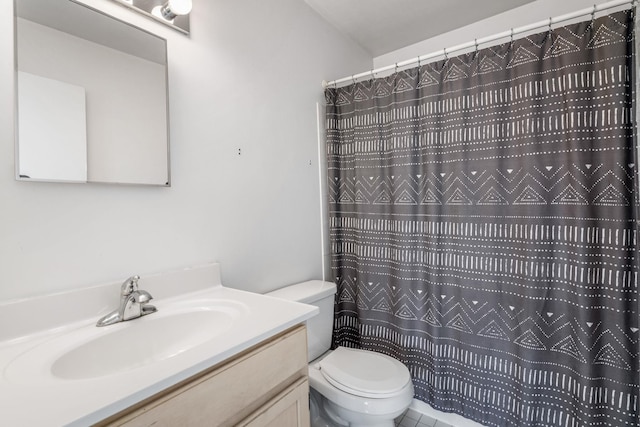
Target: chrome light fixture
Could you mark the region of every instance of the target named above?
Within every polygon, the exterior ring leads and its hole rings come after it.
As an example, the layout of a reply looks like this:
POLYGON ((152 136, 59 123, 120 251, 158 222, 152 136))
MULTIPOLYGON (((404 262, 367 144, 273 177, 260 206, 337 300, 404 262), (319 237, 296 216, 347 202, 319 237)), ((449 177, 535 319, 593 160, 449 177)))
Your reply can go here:
POLYGON ((148 16, 185 34, 189 34, 190 30, 189 14, 192 9, 192 0, 112 0, 148 16))
POLYGON ((168 0, 164 5, 155 7, 151 13, 155 16, 157 12, 162 18, 168 21, 172 21, 178 16, 187 15, 191 12, 192 8, 192 0, 168 0))

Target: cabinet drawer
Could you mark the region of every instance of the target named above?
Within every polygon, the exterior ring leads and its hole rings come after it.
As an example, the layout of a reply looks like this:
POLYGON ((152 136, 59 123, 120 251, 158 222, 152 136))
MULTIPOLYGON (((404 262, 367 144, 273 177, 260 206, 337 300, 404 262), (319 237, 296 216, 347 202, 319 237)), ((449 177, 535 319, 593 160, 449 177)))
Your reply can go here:
POLYGON ((137 405, 118 417, 114 417, 101 425, 134 427, 145 426, 233 426, 265 404, 289 386, 307 375, 307 356, 306 327, 300 325, 246 351, 233 359, 215 367, 137 405))

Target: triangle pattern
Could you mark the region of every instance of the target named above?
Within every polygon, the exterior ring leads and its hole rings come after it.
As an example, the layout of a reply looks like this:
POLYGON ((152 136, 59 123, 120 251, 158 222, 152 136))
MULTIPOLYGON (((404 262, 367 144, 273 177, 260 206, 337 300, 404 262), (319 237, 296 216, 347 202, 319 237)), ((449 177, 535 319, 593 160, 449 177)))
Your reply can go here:
POLYGON ((453 64, 448 71, 446 75, 445 74, 444 82, 449 82, 459 80, 468 77, 466 73, 459 67, 455 64, 453 64))
POLYGON ((437 85, 439 84, 439 80, 429 73, 424 73, 422 74, 419 82, 417 88, 421 88, 429 86, 437 85))
POLYGON ((467 304, 469 308, 474 314, 478 314, 480 310, 482 310, 487 304, 486 302, 480 305, 478 305, 479 303, 479 301, 472 301, 472 305, 467 304))
POLYGON ((485 55, 479 62, 477 67, 473 75, 487 74, 495 71, 499 71, 503 68, 494 61, 485 55))
POLYGON ((409 320, 417 320, 417 316, 413 313, 405 303, 404 305, 397 310, 395 314, 398 317, 409 320))
POLYGON ((534 350, 547 350, 543 343, 531 329, 529 329, 513 341, 514 343, 526 348, 534 350))
POLYGON ((597 205, 606 206, 628 206, 629 202, 624 195, 611 184, 609 186, 598 195, 597 195, 593 201, 593 204, 597 205))
POLYGON ((556 57, 562 55, 573 52, 577 52, 580 50, 579 47, 565 39, 565 38, 561 36, 557 36, 553 42, 550 48, 544 56, 544 60, 551 57, 556 57))
POLYGON ((465 322, 460 314, 457 314, 453 319, 448 322, 446 326, 463 332, 472 334, 473 332, 465 322))
POLYGON ((353 203, 354 201, 352 197, 348 194, 345 192, 346 193, 342 193, 338 199, 338 203, 342 203, 346 204, 353 203))
POLYGON ((365 101, 369 99, 369 98, 366 93, 361 89, 363 88, 357 88, 354 94, 354 100, 357 101, 365 101))
POLYGON ((411 196, 407 190, 404 190, 397 198, 394 203, 396 204, 413 205, 417 205, 417 201, 411 196))
POLYGON ((602 364, 627 370, 631 370, 630 366, 619 353, 615 351, 611 344, 605 344, 595 357, 593 364, 602 364))
POLYGON ((577 192, 573 186, 569 184, 551 203, 554 204, 580 205, 588 205, 587 200, 581 195, 577 192))
POLYGON ((509 341, 509 337, 499 325, 493 320, 490 323, 477 333, 477 335, 486 337, 491 338, 495 338, 504 340, 509 341))
POLYGON ((587 361, 581 354, 579 349, 574 340, 570 335, 566 337, 554 345, 551 350, 563 353, 573 357, 583 363, 587 363, 587 361))
POLYGON ((341 92, 342 93, 339 93, 337 98, 334 104, 339 106, 342 105, 346 105, 351 103, 345 94, 341 92))
POLYGON ((446 204, 451 205, 471 205, 473 204, 471 200, 466 196, 464 194, 460 189, 461 188, 456 188, 456 189, 452 195, 447 201, 446 204))
POLYGON ((380 194, 373 202, 373 204, 391 204, 391 198, 386 190, 383 190, 380 194))
POLYGON ((558 169, 558 167, 548 165, 543 168, 544 169, 538 169, 536 166, 536 170, 544 176, 545 178, 550 179, 559 172, 562 167, 561 165, 558 169))
POLYGON ((587 45, 588 49, 595 49, 604 46, 609 45, 614 43, 625 42, 626 40, 624 36, 610 29, 603 24, 597 30, 587 45))
POLYGON ((389 313, 391 313, 391 308, 387 302, 383 299, 380 301, 371 308, 371 310, 389 313))
POLYGON ((385 97, 390 95, 390 91, 386 84, 381 83, 380 81, 376 86, 373 93, 373 97, 376 98, 385 97))
POLYGON ((339 302, 347 302, 351 303, 355 302, 353 297, 352 296, 347 290, 348 289, 343 289, 339 296, 339 302))
POLYGON ((364 302, 362 298, 359 298, 356 305, 357 305, 357 308, 361 310, 369 310, 369 308, 364 302))
POLYGON ((492 186, 485 195, 480 198, 477 203, 479 205, 507 205, 509 204, 505 198, 492 186))
POLYGON ((511 68, 527 63, 533 62, 539 60, 538 56, 522 46, 519 46, 513 55, 512 59, 507 66, 507 68, 511 68))
POLYGON ((422 204, 439 205, 441 205, 441 201, 439 199, 433 192, 431 189, 428 189, 423 199, 422 200, 422 204))
POLYGON ((405 79, 401 78, 400 78, 395 85, 394 89, 393 90, 394 93, 400 93, 410 91, 414 89, 412 85, 408 83, 405 79))
POLYGON ((442 325, 434 314, 431 308, 429 308, 426 313, 420 320, 424 321, 433 326, 437 327, 441 327, 442 325))
POLYGON ((356 192, 355 199, 355 203, 360 204, 369 204, 370 202, 364 194, 359 190, 356 192))
POLYGON ((513 205, 543 205, 547 204, 544 198, 529 186, 527 186, 518 197, 514 200, 513 205))

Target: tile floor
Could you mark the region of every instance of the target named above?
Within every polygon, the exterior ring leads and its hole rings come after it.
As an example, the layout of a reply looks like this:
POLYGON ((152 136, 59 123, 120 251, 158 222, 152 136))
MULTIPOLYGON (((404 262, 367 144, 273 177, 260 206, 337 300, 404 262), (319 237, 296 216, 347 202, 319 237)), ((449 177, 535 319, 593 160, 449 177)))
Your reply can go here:
POLYGON ((449 424, 435 419, 427 415, 422 414, 412 409, 408 409, 406 412, 395 419, 395 425, 398 427, 455 427, 449 424))

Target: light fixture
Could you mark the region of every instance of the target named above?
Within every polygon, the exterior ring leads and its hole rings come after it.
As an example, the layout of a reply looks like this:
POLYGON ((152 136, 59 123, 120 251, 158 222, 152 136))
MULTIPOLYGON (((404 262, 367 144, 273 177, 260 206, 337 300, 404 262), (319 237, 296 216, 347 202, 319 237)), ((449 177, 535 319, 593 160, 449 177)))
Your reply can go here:
POLYGON ((162 23, 188 35, 190 30, 189 15, 192 9, 192 0, 114 0, 114 1, 153 18, 162 23))
POLYGON ((176 16, 181 15, 187 15, 191 12, 192 8, 192 0, 170 0, 164 5, 163 5, 161 10, 163 18, 170 20, 173 20, 176 16))
POLYGON ((165 20, 171 22, 178 16, 188 15, 191 11, 192 7, 192 0, 168 0, 164 5, 153 7, 152 14, 155 16, 160 17, 165 20))

